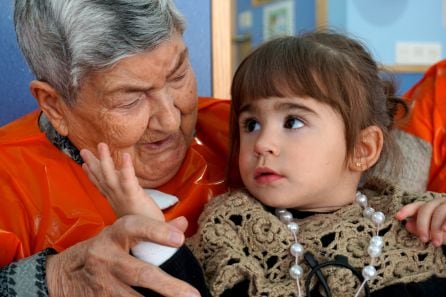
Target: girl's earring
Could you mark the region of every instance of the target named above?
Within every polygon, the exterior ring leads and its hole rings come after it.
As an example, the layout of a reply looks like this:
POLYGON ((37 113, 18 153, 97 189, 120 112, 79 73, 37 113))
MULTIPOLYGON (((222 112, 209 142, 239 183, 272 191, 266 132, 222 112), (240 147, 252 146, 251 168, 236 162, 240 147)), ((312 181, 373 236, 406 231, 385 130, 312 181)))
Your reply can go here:
POLYGON ((362 168, 362 162, 359 162, 359 161, 355 163, 356 167, 361 168, 362 168))

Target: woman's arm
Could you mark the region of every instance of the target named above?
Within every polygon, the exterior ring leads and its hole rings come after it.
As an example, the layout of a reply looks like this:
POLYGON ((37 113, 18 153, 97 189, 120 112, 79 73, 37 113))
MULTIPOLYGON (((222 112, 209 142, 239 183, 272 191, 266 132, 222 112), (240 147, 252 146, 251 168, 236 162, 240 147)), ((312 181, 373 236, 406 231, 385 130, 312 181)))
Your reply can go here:
POLYGON ((47 256, 55 253, 54 249, 47 249, 32 256, 10 264, 0 269, 0 296, 39 296, 43 297, 48 296, 48 292, 45 277, 45 269, 47 256))
MULTIPOLYGON (((9 264, 0 269, 0 296, 49 296, 53 297, 64 296, 137 296, 137 292, 131 287, 140 287, 149 288, 164 296, 199 296, 198 292, 187 283, 170 275, 158 267, 139 260, 130 255, 130 246, 140 239, 145 239, 165 245, 180 247, 184 239, 183 233, 186 223, 173 221, 169 223, 154 221, 141 216, 127 216, 118 220, 112 225, 106 228, 96 236, 88 240, 77 244, 58 254, 53 249, 47 249, 23 260, 9 264)), ((167 269, 170 264, 166 262, 167 269)))

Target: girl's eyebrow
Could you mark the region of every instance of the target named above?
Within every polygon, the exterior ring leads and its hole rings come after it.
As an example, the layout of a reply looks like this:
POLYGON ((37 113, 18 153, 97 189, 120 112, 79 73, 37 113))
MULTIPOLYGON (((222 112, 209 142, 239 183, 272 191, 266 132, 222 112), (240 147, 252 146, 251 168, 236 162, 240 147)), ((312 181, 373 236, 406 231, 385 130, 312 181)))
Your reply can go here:
POLYGON ((290 110, 300 110, 316 115, 317 113, 315 110, 303 104, 298 103, 294 102, 279 102, 281 101, 274 103, 274 109, 277 110, 285 111, 290 110))
POLYGON ((252 106, 251 102, 247 102, 249 103, 245 103, 240 106, 240 108, 239 112, 241 115, 241 113, 254 111, 256 110, 255 105, 253 108, 253 104, 252 106))
MULTIPOLYGON (((298 103, 294 102, 283 102, 280 100, 274 104, 274 109, 277 110, 281 111, 298 110, 304 111, 311 114, 317 115, 317 112, 313 109, 303 104, 298 103)), ((249 103, 243 104, 240 108, 240 113, 249 112, 254 112, 258 110, 257 106, 256 104, 252 104, 252 102, 247 102, 249 103)))

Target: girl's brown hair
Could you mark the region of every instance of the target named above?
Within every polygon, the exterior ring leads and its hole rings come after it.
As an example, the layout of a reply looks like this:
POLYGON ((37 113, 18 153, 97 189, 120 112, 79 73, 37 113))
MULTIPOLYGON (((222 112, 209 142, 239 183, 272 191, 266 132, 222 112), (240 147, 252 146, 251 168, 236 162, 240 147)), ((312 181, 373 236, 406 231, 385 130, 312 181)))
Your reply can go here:
MULTIPOLYGON (((239 66, 234 76, 231 91, 232 102, 231 106, 229 160, 227 171, 227 180, 230 188, 237 188, 241 186, 238 165, 238 160, 240 139, 238 119, 240 114, 240 108, 243 103, 263 98, 276 97, 310 97, 329 105, 341 115, 344 122, 347 148, 347 157, 352 155, 358 136, 362 129, 375 124, 382 129, 384 136, 384 144, 380 159, 376 167, 380 168, 389 160, 394 160, 400 158, 398 148, 390 134, 398 108, 401 104, 405 113, 408 109, 403 100, 395 96, 395 88, 391 80, 383 78, 377 64, 363 45, 358 41, 341 34, 330 31, 318 31, 299 35, 279 38, 265 43, 250 54, 239 66)), ((398 162, 394 162, 395 166, 390 166, 391 172, 396 172, 398 162)))

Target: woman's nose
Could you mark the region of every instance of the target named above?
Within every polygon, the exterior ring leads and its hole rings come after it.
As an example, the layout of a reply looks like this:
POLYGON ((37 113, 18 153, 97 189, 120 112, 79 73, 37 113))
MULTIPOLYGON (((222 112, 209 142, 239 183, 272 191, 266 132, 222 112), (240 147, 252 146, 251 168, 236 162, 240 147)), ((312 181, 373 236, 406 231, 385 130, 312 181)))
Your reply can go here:
POLYGON ((160 131, 169 132, 174 132, 178 130, 181 124, 181 114, 180 110, 176 107, 173 99, 167 94, 162 94, 154 99, 154 104, 152 104, 153 112, 149 125, 151 129, 155 129, 160 131))

